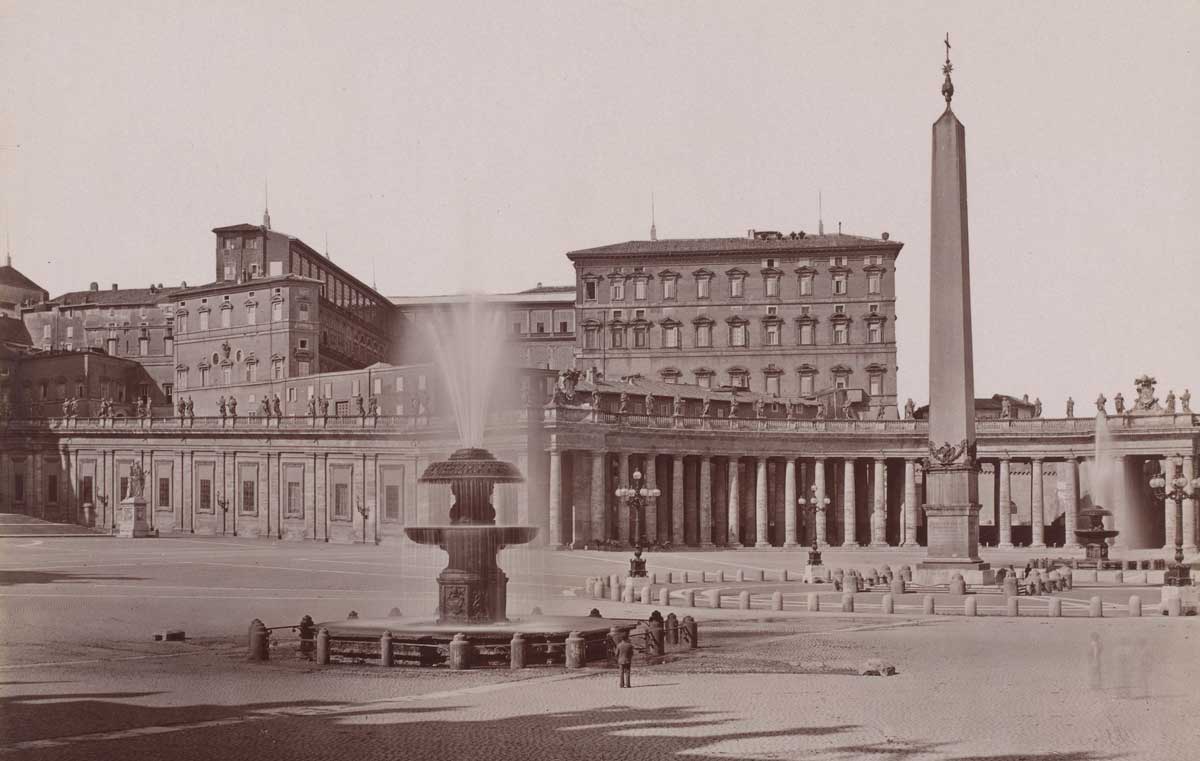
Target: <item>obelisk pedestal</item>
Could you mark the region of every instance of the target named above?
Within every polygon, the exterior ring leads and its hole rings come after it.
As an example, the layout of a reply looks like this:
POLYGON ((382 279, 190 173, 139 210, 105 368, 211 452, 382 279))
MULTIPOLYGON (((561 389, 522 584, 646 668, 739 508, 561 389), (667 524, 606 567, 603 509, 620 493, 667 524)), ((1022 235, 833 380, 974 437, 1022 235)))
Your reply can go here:
POLYGON ((954 90, 950 78, 949 39, 942 91, 947 108, 933 126, 932 143, 930 350, 929 466, 925 476, 926 490, 927 558, 913 572, 917 584, 946 584, 958 573, 969 584, 989 584, 995 579, 992 570, 978 557, 978 479, 976 459, 973 360, 966 181, 965 130, 949 106, 954 90))

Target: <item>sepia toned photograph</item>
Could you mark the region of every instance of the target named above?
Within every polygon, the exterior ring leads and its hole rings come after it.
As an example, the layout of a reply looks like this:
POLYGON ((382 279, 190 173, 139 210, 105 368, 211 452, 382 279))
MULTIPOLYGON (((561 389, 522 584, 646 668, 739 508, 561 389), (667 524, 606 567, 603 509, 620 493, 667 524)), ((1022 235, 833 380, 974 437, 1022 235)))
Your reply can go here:
POLYGON ((31 761, 698 759, 949 761, 1181 761, 1200 757, 1200 397, 1197 222, 1200 217, 1200 5, 1193 0, 1009 3, 653 0, 526 2, 0 0, 0 756, 31 761))

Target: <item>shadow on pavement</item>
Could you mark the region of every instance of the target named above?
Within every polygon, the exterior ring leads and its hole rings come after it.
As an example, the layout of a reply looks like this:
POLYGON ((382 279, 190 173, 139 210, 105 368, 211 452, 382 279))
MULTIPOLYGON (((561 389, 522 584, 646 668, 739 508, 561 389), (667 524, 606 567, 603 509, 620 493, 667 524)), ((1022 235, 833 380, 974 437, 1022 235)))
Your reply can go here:
POLYGON ((106 575, 93 575, 64 572, 31 571, 21 570, 0 570, 0 587, 7 586, 61 583, 85 583, 91 581, 141 581, 146 580, 141 577, 106 575))

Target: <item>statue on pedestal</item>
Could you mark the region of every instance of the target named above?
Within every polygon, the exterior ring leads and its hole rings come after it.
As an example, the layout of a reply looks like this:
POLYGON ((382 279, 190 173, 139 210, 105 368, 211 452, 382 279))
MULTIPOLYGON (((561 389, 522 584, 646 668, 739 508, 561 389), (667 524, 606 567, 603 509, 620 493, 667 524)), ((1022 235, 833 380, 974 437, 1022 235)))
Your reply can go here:
POLYGON ((1142 375, 1134 381, 1138 394, 1138 398, 1134 403, 1133 414, 1140 414, 1161 413, 1162 409, 1154 395, 1154 387, 1157 379, 1147 375, 1142 375))
POLYGON ((227 405, 228 411, 230 418, 237 420, 237 399, 231 395, 228 400, 227 405))
POLYGON ((307 413, 310 418, 315 418, 317 413, 316 401, 315 397, 309 397, 307 404, 307 413))
POLYGON ((1011 410, 1011 400, 1006 396, 1001 399, 1001 408, 1000 417, 1003 419, 1009 419, 1012 417, 1011 410))
POLYGON ((1180 395, 1181 411, 1184 413, 1191 413, 1190 402, 1191 396, 1189 390, 1187 389, 1180 395))
POLYGON ((1123 396, 1119 391, 1114 398, 1115 414, 1121 415, 1125 414, 1125 404, 1123 396))
POLYGON ((276 394, 274 394, 272 400, 272 410, 276 418, 282 418, 281 403, 280 397, 276 394))
POLYGON ((672 413, 674 417, 681 417, 683 414, 683 401, 681 397, 675 396, 672 402, 672 413))
MULTIPOLYGON (((185 399, 181 396, 178 400, 176 407, 178 416, 182 419, 182 418, 186 417, 186 406, 185 399)), ((104 408, 105 400, 101 400, 102 417, 104 408)))
POLYGON ((130 466, 129 477, 129 497, 143 498, 145 482, 145 472, 140 462, 135 462, 130 466))
POLYGON ((263 417, 270 417, 271 412, 269 395, 268 397, 265 393, 259 405, 260 411, 263 417))
POLYGON ((1043 407, 1040 398, 1036 398, 1034 404, 1033 417, 1038 418, 1042 417, 1043 407))
POLYGON ((1074 400, 1069 396, 1066 403, 1066 418, 1074 418, 1074 400))
POLYGON ((1176 398, 1173 389, 1169 391, 1169 392, 1164 401, 1165 413, 1168 414, 1175 414, 1176 408, 1176 398))
POLYGON ((765 402, 761 398, 756 400, 754 404, 755 414, 756 418, 761 419, 765 417, 765 402))
POLYGON ((915 406, 912 399, 908 398, 904 406, 904 419, 908 420, 914 418, 915 406))
POLYGON ((591 393, 591 408, 594 410, 599 410, 601 406, 602 397, 598 389, 593 389, 591 393))
POLYGON ((225 397, 222 394, 217 401, 218 411, 220 418, 225 419, 227 415, 227 406, 225 397))
POLYGON ((652 393, 647 393, 644 398, 644 407, 646 416, 655 414, 654 409, 654 397, 652 393))
POLYGON ((627 413, 628 409, 628 395, 626 391, 621 391, 619 398, 619 406, 618 411, 621 415, 627 413))
POLYGON ((711 400, 707 395, 702 399, 701 417, 706 418, 710 417, 711 413, 711 400))

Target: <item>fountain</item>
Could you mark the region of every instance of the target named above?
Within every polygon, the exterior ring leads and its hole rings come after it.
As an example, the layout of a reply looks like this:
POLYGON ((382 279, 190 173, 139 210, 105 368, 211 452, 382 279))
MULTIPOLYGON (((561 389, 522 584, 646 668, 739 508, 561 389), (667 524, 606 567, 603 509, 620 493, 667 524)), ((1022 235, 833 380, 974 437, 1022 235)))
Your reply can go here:
POLYGON ((448 460, 431 463, 419 480, 423 483, 449 483, 455 502, 449 513, 450 525, 405 528, 405 534, 416 543, 439 546, 449 554, 449 564, 438 576, 438 624, 457 623, 477 624, 506 622, 506 597, 507 577, 496 562, 496 554, 506 546, 529 543, 536 535, 538 528, 529 526, 496 526, 491 497, 496 483, 523 483, 523 477, 514 465, 498 460, 486 449, 470 447, 456 450, 448 460))
POLYGON ((1104 518, 1111 515, 1110 511, 1099 505, 1095 505, 1078 511, 1079 519, 1087 525, 1075 529, 1074 533, 1079 541, 1086 546, 1086 560, 1095 562, 1098 566, 1109 558, 1109 549, 1108 540, 1118 535, 1118 531, 1105 528, 1104 518))

